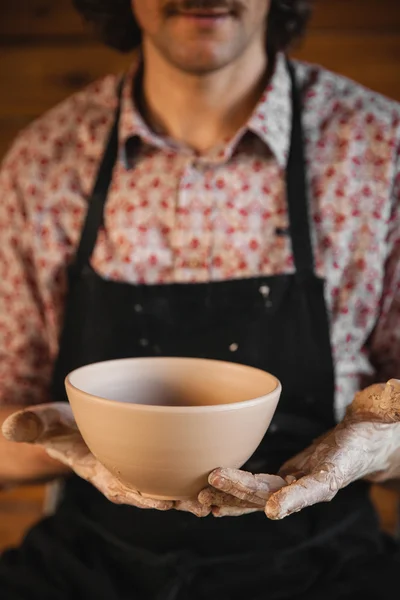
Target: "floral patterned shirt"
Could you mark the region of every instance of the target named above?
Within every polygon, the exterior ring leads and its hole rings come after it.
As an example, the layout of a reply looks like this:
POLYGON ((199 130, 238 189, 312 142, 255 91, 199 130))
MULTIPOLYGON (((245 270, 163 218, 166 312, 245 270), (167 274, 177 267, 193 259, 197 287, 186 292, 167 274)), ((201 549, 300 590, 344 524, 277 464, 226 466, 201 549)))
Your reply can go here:
MULTIPOLYGON (((200 157, 191 150, 153 132, 142 119, 131 92, 138 65, 134 64, 124 82, 119 138, 120 152, 105 212, 105 222, 92 257, 92 265, 103 278, 134 283, 199 282, 274 275, 293 272, 293 259, 288 224, 284 177, 290 142, 291 118, 291 84, 283 56, 279 57, 269 84, 247 124, 226 144, 200 157)), ((400 177, 399 173, 400 105, 318 66, 295 62, 295 69, 302 93, 311 223, 317 274, 326 279, 325 293, 330 316, 332 344, 336 371, 336 414, 339 419, 365 377, 381 378, 400 377, 400 177)), ((66 291, 66 269, 77 247, 92 188, 116 107, 117 76, 112 75, 98 81, 45 114, 19 135, 4 160, 0 172, 0 403, 24 405, 48 401, 50 376, 57 352, 66 291)))

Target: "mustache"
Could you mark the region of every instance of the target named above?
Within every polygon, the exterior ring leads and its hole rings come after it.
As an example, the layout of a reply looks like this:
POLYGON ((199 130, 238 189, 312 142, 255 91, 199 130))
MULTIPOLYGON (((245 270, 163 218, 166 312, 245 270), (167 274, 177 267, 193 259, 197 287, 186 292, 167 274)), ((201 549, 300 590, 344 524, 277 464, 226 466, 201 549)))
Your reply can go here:
POLYGON ((240 15, 244 8, 243 1, 239 0, 170 0, 165 3, 164 9, 164 13, 168 16, 174 15, 178 13, 191 11, 224 10, 240 15))

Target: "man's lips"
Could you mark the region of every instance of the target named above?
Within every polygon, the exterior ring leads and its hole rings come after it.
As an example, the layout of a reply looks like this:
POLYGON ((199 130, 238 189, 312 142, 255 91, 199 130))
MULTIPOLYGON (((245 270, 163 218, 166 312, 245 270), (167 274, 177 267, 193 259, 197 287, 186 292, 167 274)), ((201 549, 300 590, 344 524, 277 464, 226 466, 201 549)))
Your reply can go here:
POLYGON ((204 17, 225 16, 230 14, 230 10, 194 10, 192 11, 182 11, 181 14, 193 15, 194 16, 204 17))
POLYGON ((192 11, 182 11, 176 12, 174 16, 182 17, 192 19, 196 19, 200 20, 211 21, 217 19, 221 19, 233 16, 232 11, 224 9, 216 10, 203 10, 197 9, 192 11))

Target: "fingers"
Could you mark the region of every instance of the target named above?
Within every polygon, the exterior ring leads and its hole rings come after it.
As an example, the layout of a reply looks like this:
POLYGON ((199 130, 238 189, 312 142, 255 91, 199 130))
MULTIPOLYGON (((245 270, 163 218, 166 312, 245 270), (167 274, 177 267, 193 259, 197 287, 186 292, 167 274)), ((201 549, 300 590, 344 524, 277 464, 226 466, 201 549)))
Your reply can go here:
POLYGON ((172 501, 159 500, 142 496, 138 491, 127 486, 120 481, 93 456, 89 451, 84 455, 82 449, 82 455, 79 460, 73 461, 73 467, 76 474, 89 482, 95 487, 111 502, 115 504, 122 504, 134 506, 143 509, 154 509, 164 511, 172 509, 174 505, 172 501))
POLYGON ((221 491, 231 495, 239 499, 259 506, 264 505, 266 501, 272 493, 287 485, 284 479, 276 475, 260 474, 254 475, 248 472, 232 469, 216 469, 209 477, 209 482, 211 486, 221 491))
POLYGON ((115 504, 121 504, 133 506, 142 509, 153 509, 162 511, 166 511, 172 509, 174 503, 171 501, 161 500, 144 497, 138 492, 127 488, 110 485, 103 490, 99 489, 106 497, 110 501, 115 504))
POLYGON ((68 403, 54 403, 50 404, 40 405, 27 409, 21 410, 9 416, 4 423, 2 427, 2 433, 7 440, 15 442, 32 443, 43 443, 46 439, 56 436, 66 435, 77 431, 77 427, 73 415, 72 411, 68 403))
POLYGON ((102 465, 90 451, 78 431, 67 435, 50 437, 45 441, 40 442, 50 456, 68 466, 80 477, 91 483, 95 487, 111 502, 115 504, 124 504, 133 506, 143 509, 154 509, 164 511, 173 508, 173 502, 148 498, 143 496, 137 491, 128 487, 121 482, 107 469, 102 465))
POLYGON ((49 455, 68 466, 80 477, 91 483, 95 487, 111 502, 115 504, 124 504, 133 506, 143 509, 154 509, 164 511, 169 510, 173 508, 173 502, 144 497, 137 491, 128 487, 121 482, 107 469, 100 463, 90 451, 78 432, 64 437, 55 437, 47 441, 43 445, 49 455))
POLYGON ((213 507, 212 512, 213 516, 218 518, 227 517, 238 517, 247 515, 255 512, 259 512, 263 510, 262 508, 246 508, 232 507, 226 506, 228 507, 213 507))
POLYGON ((400 422, 400 380, 396 379, 391 379, 386 383, 384 393, 383 391, 382 397, 379 403, 379 408, 375 408, 379 417, 383 422, 390 423, 396 423, 400 422))
POLYGON ((138 491, 127 486, 116 478, 113 474, 100 464, 92 454, 88 452, 88 455, 75 466, 75 473, 88 481, 95 487, 111 502, 115 504, 121 504, 134 506, 143 509, 154 509, 164 511, 173 509, 173 501, 160 500, 146 497, 141 495, 138 491))
POLYGON ((256 509, 265 507, 265 500, 259 499, 255 505, 255 503, 242 500, 230 494, 218 490, 211 487, 208 487, 200 492, 198 499, 202 505, 211 506, 214 508, 228 507, 232 509, 256 509))
POLYGON ((154 509, 164 511, 169 510, 173 508, 173 502, 144 497, 136 490, 130 488, 121 482, 109 471, 101 464, 89 450, 78 434, 75 436, 69 436, 65 439, 58 439, 56 438, 44 446, 49 455, 70 467, 78 476, 92 484, 111 502, 115 504, 122 504, 134 506, 143 509, 154 509))
POLYGON ((290 485, 279 490, 270 496, 266 504, 265 511, 267 517, 273 520, 283 519, 289 515, 320 502, 325 502, 329 501, 334 497, 341 486, 334 473, 331 469, 321 469, 318 473, 314 473, 301 478, 290 485))
POLYGON ((202 518, 208 516, 211 512, 211 505, 194 500, 190 500, 186 501, 175 501, 174 508, 179 511, 185 512, 189 512, 193 514, 198 517, 202 518))
POLYGON ((265 504, 265 500, 260 500, 259 504, 250 503, 231 495, 209 487, 199 493, 199 503, 212 507, 211 511, 214 517, 236 517, 246 515, 255 512, 264 510, 265 504))
POLYGON ((78 475, 86 479, 90 476, 95 468, 99 463, 91 453, 79 432, 61 436, 50 437, 37 444, 44 448, 49 456, 54 459, 73 469, 78 475))
POLYGON ((172 501, 162 500, 144 497, 138 492, 125 490, 119 493, 111 499, 114 503, 131 505, 143 509, 151 509, 155 510, 164 511, 171 510, 175 504, 172 501))
POLYGON ((400 422, 400 380, 396 379, 391 379, 385 384, 380 383, 371 385, 355 394, 353 401, 348 408, 346 413, 346 417, 357 421, 375 421, 385 423, 395 423, 400 422))

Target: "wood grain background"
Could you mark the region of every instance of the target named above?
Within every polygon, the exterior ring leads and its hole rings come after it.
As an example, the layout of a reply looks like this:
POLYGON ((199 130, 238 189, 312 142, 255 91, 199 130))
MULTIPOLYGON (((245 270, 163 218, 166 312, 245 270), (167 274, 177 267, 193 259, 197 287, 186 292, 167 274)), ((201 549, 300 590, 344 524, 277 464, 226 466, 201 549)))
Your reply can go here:
MULTIPOLYGON (((0 158, 18 131, 36 117, 86 84, 108 72, 119 72, 130 59, 103 47, 96 42, 71 7, 71 0, 0 0, 0 158)), ((316 62, 356 80, 369 87, 400 101, 400 0, 316 0, 316 10, 308 38, 293 54, 309 62, 316 62)), ((33 487, 0 494, 0 550, 7 545, 18 542, 27 526, 40 517, 43 507, 44 487, 33 487)), ((398 497, 390 492, 374 488, 373 493, 384 527, 390 531, 395 527, 398 497)))

